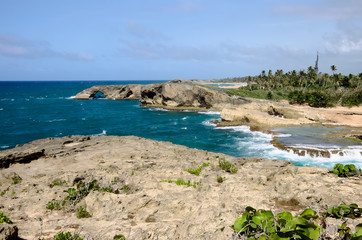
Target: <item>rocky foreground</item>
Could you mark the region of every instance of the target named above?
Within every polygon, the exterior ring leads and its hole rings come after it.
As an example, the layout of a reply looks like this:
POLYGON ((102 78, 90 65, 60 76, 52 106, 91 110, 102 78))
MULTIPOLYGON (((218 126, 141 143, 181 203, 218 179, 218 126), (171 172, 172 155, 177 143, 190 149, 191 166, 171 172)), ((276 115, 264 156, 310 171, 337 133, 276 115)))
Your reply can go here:
MULTIPOLYGON (((241 216, 246 206, 257 208, 270 209, 276 212, 288 211, 299 213, 310 206, 322 215, 328 206, 338 205, 343 202, 362 205, 362 187, 360 178, 339 178, 327 169, 314 167, 297 167, 286 161, 263 159, 258 157, 250 158, 237 158, 216 153, 193 149, 167 142, 160 142, 132 136, 123 137, 107 136, 74 136, 39 140, 18 147, 0 152, 0 211, 12 220, 15 224, 0 224, 1 229, 18 227, 18 236, 24 239, 52 239, 55 233, 62 231, 78 232, 86 239, 112 239, 117 234, 123 234, 129 239, 233 239, 234 233, 230 227, 236 218, 241 216), (96 179, 103 189, 94 190, 71 204, 55 206, 52 211, 49 204, 63 201, 70 196, 68 189, 80 184, 91 182, 96 179), (235 174, 226 172, 219 167, 216 156, 222 157, 235 165, 238 170, 235 174), (77 219, 75 209, 84 206, 92 217, 77 219), (211 163, 203 168, 199 176, 191 174, 183 169, 195 169, 203 163, 211 163), (168 180, 182 179, 196 185, 195 187, 178 185, 168 180), (216 177, 223 177, 224 181, 219 183, 216 177)), ((355 226, 361 219, 348 219, 348 224, 355 226)), ((327 218, 327 224, 339 221, 327 218)))

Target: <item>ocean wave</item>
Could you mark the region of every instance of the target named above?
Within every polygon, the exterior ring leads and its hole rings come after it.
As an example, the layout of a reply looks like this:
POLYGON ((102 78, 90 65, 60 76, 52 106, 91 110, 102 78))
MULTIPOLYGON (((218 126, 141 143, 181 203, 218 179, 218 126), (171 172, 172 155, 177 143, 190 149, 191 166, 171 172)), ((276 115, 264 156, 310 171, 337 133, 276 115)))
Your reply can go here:
POLYGON ((2 109, 4 108, 0 108, 0 111, 4 110, 2 109))
POLYGON ((74 99, 76 97, 74 96, 69 96, 71 97, 67 97, 64 99, 74 99))
POLYGON ((182 120, 185 120, 190 117, 183 117, 182 120))
POLYGON ((171 111, 166 109, 161 108, 157 108, 149 107, 145 109, 148 109, 146 110, 153 111, 171 111))
POLYGON ((214 111, 198 111, 199 114, 212 115, 220 115, 221 113, 222 112, 214 111))
POLYGON ((183 127, 180 129, 184 130, 187 130, 187 127, 183 127))
POLYGON ((2 145, 4 146, 0 146, 1 149, 5 149, 11 147, 7 145, 2 145))

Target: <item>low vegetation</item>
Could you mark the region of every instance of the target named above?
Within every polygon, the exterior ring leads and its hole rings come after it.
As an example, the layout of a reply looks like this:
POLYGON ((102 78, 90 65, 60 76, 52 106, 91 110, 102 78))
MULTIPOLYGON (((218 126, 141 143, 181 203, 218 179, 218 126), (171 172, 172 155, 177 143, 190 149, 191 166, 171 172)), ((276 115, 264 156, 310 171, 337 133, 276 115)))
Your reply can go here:
MULTIPOLYGON (((76 188, 69 188, 63 191, 69 194, 63 198, 65 199, 59 201, 55 200, 47 202, 46 209, 51 210, 60 210, 67 205, 74 206, 77 204, 91 192, 94 191, 108 192, 111 193, 118 194, 121 192, 128 194, 131 190, 130 186, 123 184, 123 181, 118 178, 114 178, 109 185, 103 185, 99 184, 97 180, 93 180, 89 182, 80 181, 76 184, 76 188)), ((60 181, 63 186, 64 182, 60 181)))
POLYGON ((225 179, 225 177, 217 176, 217 181, 218 183, 222 183, 225 179))
POLYGON ((5 223, 12 224, 13 222, 2 212, 0 212, 0 223, 5 223))
POLYGON ((21 183, 22 179, 20 176, 16 176, 12 178, 13 182, 13 184, 17 184, 21 183))
MULTIPOLYGON (((294 216, 289 212, 284 212, 274 215, 272 211, 264 210, 261 209, 257 210, 251 207, 246 207, 245 212, 241 217, 236 219, 232 227, 237 232, 237 236, 243 239, 257 239, 262 240, 271 239, 275 240, 280 239, 284 240, 291 239, 306 239, 310 240, 323 239, 329 239, 326 232, 325 225, 322 218, 312 209, 305 209, 300 215, 294 216)), ((357 224, 355 233, 351 235, 351 230, 345 223, 338 227, 338 233, 340 237, 339 239, 349 239, 354 240, 361 239, 362 235, 362 224, 357 224)))
POLYGON ((91 216, 91 215, 86 209, 86 207, 80 206, 76 209, 76 217, 80 219, 81 218, 90 218, 91 216))
POLYGON ((126 240, 126 237, 122 234, 117 234, 119 235, 115 235, 113 238, 113 240, 126 240))
POLYGON ((362 170, 357 168, 354 164, 349 164, 345 165, 341 164, 336 164, 333 168, 333 174, 337 175, 340 177, 346 177, 361 176, 362 174, 362 170))
POLYGON ((73 234, 70 232, 58 232, 54 237, 53 239, 56 240, 82 240, 85 238, 81 238, 78 233, 73 233, 73 234))
POLYGON ((199 182, 194 182, 192 183, 189 179, 187 182, 182 179, 178 178, 177 180, 170 180, 172 179, 163 180, 160 182, 175 183, 177 185, 183 185, 196 188, 197 186, 201 186, 201 183, 199 182))
POLYGON ((233 174, 237 173, 238 170, 234 164, 232 164, 225 159, 226 158, 221 158, 218 156, 214 156, 214 158, 218 159, 219 165, 220 168, 225 171, 231 173, 235 173, 233 174))
POLYGON ((209 166, 211 164, 210 162, 208 163, 204 163, 201 165, 196 169, 183 169, 186 171, 192 174, 199 176, 201 172, 202 168, 209 166))

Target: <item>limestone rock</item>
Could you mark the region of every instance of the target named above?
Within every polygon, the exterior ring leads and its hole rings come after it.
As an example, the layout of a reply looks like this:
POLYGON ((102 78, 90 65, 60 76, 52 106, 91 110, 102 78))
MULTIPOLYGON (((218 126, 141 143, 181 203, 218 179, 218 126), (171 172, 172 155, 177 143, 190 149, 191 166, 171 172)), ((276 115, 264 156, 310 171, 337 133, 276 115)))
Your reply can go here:
POLYGON ((180 82, 174 81, 150 88, 146 89, 141 92, 141 103, 147 106, 157 106, 169 108, 174 109, 186 109, 190 108, 199 109, 207 109, 220 110, 224 107, 228 105, 234 105, 243 104, 249 102, 243 98, 235 96, 232 97, 223 92, 212 89, 207 88, 197 84, 193 84, 188 82, 182 81, 180 82))

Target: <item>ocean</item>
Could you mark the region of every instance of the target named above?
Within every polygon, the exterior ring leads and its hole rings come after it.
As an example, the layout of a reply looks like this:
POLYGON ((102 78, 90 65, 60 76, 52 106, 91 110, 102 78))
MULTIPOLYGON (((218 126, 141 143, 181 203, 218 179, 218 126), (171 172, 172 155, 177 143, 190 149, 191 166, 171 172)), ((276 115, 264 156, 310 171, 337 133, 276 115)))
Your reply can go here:
POLYGON ((194 148, 241 157, 247 157, 258 156, 273 159, 288 160, 299 166, 319 166, 331 168, 337 163, 352 163, 362 167, 362 146, 354 143, 326 142, 315 134, 315 129, 309 130, 311 134, 307 135, 305 130, 287 129, 278 129, 284 134, 278 134, 281 142, 292 142, 299 147, 316 147, 324 149, 343 149, 344 155, 332 154, 332 158, 303 156, 299 156, 291 152, 282 151, 274 147, 270 142, 274 135, 250 131, 249 127, 245 126, 218 128, 209 121, 220 118, 220 112, 212 112, 168 111, 161 109, 142 107, 138 100, 110 100, 106 99, 86 100, 76 100, 71 97, 89 87, 96 85, 127 84, 149 84, 163 81, 24 81, 0 82, 0 150, 6 149, 38 139, 50 137, 61 137, 71 135, 113 135, 120 136, 131 135, 179 144, 194 148))

